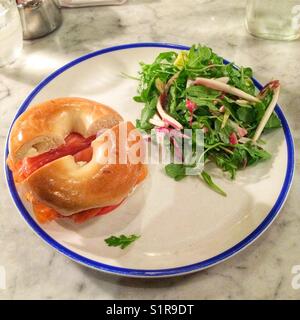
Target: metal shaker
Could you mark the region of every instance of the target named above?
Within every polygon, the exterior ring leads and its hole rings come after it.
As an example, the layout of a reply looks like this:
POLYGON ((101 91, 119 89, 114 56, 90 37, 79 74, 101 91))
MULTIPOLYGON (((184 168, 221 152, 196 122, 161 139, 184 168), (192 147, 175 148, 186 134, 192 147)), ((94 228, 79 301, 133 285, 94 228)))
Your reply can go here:
POLYGON ((22 25, 23 29, 23 38, 26 40, 39 38, 44 36, 50 33, 55 30, 61 25, 62 21, 62 17, 60 8, 56 0, 17 0, 17 4, 20 15, 22 25))

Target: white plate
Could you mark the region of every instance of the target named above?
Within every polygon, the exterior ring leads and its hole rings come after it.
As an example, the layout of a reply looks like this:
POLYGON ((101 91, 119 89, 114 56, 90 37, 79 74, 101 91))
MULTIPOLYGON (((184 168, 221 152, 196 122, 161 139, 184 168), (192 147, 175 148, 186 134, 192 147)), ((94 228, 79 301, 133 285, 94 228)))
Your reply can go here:
MULTIPOLYGON (((236 180, 232 181, 225 177, 219 169, 212 169, 215 180, 229 195, 225 198, 213 192, 195 177, 189 177, 180 182, 175 182, 164 174, 163 166, 151 166, 149 177, 123 205, 110 214, 93 219, 82 225, 76 225, 70 222, 61 221, 43 225, 37 223, 27 203, 19 198, 9 170, 6 168, 7 181, 14 201, 22 215, 35 232, 50 245, 75 261, 103 271, 129 276, 146 277, 154 277, 184 274, 205 268, 224 260, 241 250, 255 239, 268 227, 280 210, 286 198, 292 181, 294 166, 294 151, 293 142, 287 122, 278 105, 275 109, 284 127, 264 136, 267 142, 266 149, 272 153, 272 159, 238 173, 236 180), (129 234, 141 234, 140 239, 124 250, 107 246, 103 240, 112 235, 129 234)), ((66 65, 52 74, 36 87, 20 108, 16 118, 30 105, 53 98, 68 96, 78 96, 96 100, 112 106, 125 118, 134 122, 139 117, 142 106, 131 99, 136 93, 137 81, 122 78, 121 72, 131 75, 137 74, 140 61, 151 62, 162 51, 188 49, 182 46, 153 43, 140 43, 108 48, 84 56, 66 65)), ((257 87, 262 87, 256 82, 257 87)))

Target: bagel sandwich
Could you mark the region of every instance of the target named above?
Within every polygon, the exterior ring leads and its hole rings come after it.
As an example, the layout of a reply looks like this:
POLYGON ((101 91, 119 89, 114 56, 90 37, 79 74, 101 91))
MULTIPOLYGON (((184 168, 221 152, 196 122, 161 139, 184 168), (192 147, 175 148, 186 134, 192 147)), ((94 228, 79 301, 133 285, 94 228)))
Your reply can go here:
POLYGON ((143 161, 142 153, 144 142, 141 135, 131 122, 127 122, 113 109, 100 103, 82 98, 68 98, 55 99, 40 103, 27 109, 14 123, 11 131, 9 143, 9 152, 7 163, 12 172, 15 183, 24 193, 26 199, 31 202, 34 213, 38 222, 43 223, 62 218, 71 219, 79 224, 93 217, 109 213, 120 205, 147 176, 147 168, 143 161))

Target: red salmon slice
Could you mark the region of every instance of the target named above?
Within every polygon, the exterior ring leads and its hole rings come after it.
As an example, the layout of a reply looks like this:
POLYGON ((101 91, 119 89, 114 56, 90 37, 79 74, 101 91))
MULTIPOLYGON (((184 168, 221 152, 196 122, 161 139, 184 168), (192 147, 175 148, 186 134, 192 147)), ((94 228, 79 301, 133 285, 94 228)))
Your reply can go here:
POLYGON ((15 170, 11 168, 14 173, 14 177, 16 182, 20 182, 27 178, 34 172, 38 169, 47 164, 55 160, 68 155, 72 155, 75 156, 75 161, 90 161, 92 156, 92 148, 90 147, 92 142, 96 137, 95 135, 85 138, 77 133, 72 133, 66 137, 64 144, 54 149, 49 150, 49 151, 33 157, 27 157, 17 163, 15 170))

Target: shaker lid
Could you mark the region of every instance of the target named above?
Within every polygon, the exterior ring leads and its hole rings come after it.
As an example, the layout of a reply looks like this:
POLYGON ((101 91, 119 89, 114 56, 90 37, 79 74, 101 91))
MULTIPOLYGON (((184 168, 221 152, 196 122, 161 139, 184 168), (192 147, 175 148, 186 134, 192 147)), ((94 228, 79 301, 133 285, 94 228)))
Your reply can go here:
POLYGON ((19 5, 24 5, 28 4, 29 5, 33 5, 41 2, 41 0, 16 0, 16 3, 19 5))

